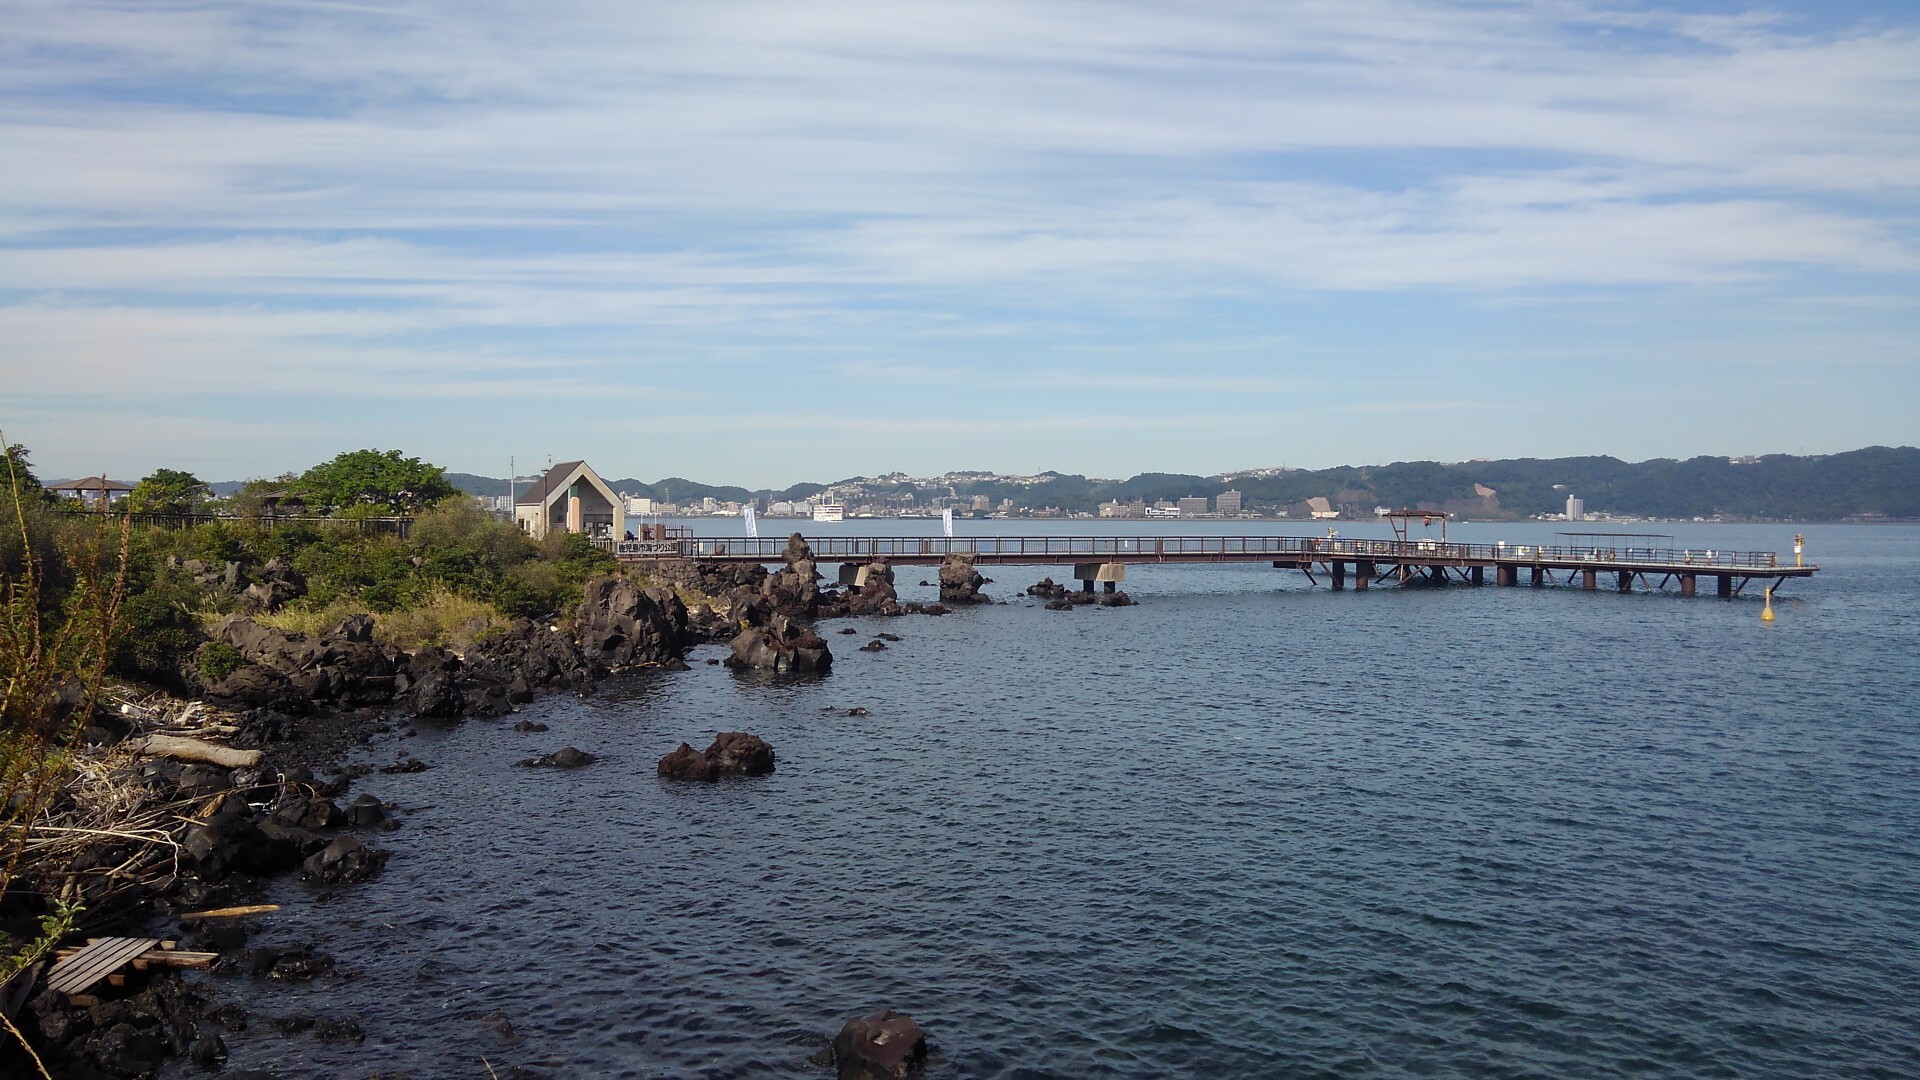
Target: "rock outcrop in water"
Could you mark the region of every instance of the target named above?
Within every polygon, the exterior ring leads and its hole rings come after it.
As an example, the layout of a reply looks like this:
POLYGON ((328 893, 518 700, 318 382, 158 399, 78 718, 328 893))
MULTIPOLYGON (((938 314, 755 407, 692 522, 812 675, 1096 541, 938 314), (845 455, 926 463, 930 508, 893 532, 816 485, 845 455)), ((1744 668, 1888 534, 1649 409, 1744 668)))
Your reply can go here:
POLYGON ((928 1054, 924 1033, 911 1017, 890 1009, 881 1009, 863 1017, 847 1021, 832 1043, 832 1058, 838 1080, 905 1080, 921 1072, 928 1054))
POLYGON ((728 665, 737 669, 753 669, 798 673, 824 672, 830 669, 833 658, 826 641, 811 628, 795 621, 783 613, 754 611, 753 616, 765 618, 763 623, 750 623, 731 641, 731 655, 725 660, 728 665))
POLYGON ((689 743, 683 743, 674 751, 662 757, 657 764, 657 774, 668 778, 694 780, 713 780, 723 775, 761 776, 775 771, 775 755, 772 747, 758 736, 743 732, 721 732, 704 752, 694 750, 689 743))
POLYGON ((1049 577, 1043 577, 1040 581, 1025 590, 1028 595, 1051 600, 1061 600, 1065 599, 1069 591, 1066 586, 1056 583, 1049 577))
POLYGON ((886 559, 876 559, 865 567, 867 582, 844 602, 845 613, 854 616, 895 616, 903 613, 894 584, 894 573, 886 559))
POLYGON ((952 552, 946 556, 939 569, 939 598, 942 603, 953 604, 966 604, 990 602, 989 598, 979 594, 979 588, 988 582, 975 568, 973 554, 969 552, 952 552))

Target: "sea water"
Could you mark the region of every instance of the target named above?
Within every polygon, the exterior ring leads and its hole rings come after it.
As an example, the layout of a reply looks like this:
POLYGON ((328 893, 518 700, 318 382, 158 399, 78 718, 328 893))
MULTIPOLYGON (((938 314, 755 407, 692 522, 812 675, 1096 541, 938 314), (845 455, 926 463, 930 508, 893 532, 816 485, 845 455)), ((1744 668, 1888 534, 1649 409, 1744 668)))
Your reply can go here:
MULTIPOLYGON (((367 777, 356 786, 397 804, 403 828, 371 838, 394 856, 374 882, 321 893, 292 880, 273 887, 284 911, 256 922, 261 943, 316 942, 343 974, 297 987, 209 977, 209 994, 250 1007, 255 1022, 229 1038, 234 1064, 296 1077, 476 1077, 520 1067, 553 1077, 823 1077, 808 1060, 846 1019, 885 1005, 912 1014, 930 1038, 934 1077, 1537 1076, 1913 1076, 1920 1065, 1920 527, 1806 527, 1816 578, 1788 583, 1765 624, 1757 584, 1738 601, 1563 587, 1331 590, 1264 565, 1128 567, 1136 607, 1050 612, 1021 591, 1053 567, 989 567, 995 604, 946 615, 822 623, 837 660, 825 678, 755 678, 703 663, 725 648, 696 648, 691 672, 639 674, 525 708, 550 731, 516 734, 508 718, 434 727, 368 749, 381 762, 403 746, 433 766, 422 774, 367 777), (653 761, 684 740, 701 748, 720 730, 753 731, 777 748, 774 775, 708 784, 659 780, 653 761), (355 1018, 364 1043, 281 1035, 271 1018, 296 1013, 355 1018), (601 756, 578 772, 513 767, 566 744, 601 756), (882 652, 856 650, 879 631, 903 638, 882 652)), ((1789 550, 1792 527, 1654 527, 1695 548, 1789 550)), ((1054 523, 1025 528, 1056 533, 1307 532, 1270 523, 1054 523)), ((1455 541, 1555 543, 1551 525, 1455 526, 1455 541)), ((939 522, 848 523, 808 533, 937 532, 939 522)), ((902 599, 932 599, 932 569, 899 568, 902 599)), ((1006 522, 962 522, 963 535, 1012 531, 1006 522)))

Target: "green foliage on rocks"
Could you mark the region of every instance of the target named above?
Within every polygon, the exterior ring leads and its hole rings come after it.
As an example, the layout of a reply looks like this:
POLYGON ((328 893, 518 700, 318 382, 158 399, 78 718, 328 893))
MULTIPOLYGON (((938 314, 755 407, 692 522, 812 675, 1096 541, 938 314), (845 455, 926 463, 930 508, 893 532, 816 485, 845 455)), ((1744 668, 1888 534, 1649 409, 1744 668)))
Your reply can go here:
POLYGON ((209 682, 217 682, 246 664, 245 655, 236 647, 225 642, 213 641, 202 645, 198 651, 198 663, 201 674, 209 682))

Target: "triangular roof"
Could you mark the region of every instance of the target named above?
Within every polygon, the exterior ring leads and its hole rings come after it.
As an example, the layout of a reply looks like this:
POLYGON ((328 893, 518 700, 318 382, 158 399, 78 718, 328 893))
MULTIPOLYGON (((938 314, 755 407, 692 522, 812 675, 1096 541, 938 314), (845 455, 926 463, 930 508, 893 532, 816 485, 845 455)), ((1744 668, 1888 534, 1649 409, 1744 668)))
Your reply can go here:
POLYGON ((583 459, 555 464, 525 493, 516 498, 516 506, 538 506, 551 504, 559 495, 578 481, 583 480, 610 502, 618 506, 622 500, 583 459))
POLYGON ((544 503, 552 492, 569 481, 574 470, 585 463, 581 460, 575 460, 555 464, 527 491, 521 494, 516 500, 516 505, 539 505, 544 503))
POLYGON ((89 492, 96 491, 120 491, 129 492, 135 489, 132 485, 98 476, 92 476, 48 486, 48 490, 89 492))

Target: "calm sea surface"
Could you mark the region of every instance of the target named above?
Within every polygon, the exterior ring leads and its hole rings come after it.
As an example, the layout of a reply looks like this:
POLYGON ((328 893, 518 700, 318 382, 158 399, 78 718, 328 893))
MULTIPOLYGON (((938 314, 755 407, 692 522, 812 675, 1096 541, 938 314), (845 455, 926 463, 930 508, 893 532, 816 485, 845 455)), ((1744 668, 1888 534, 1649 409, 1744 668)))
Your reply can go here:
MULTIPOLYGON (((261 942, 318 941, 350 976, 294 988, 211 980, 261 1018, 231 1041, 236 1066, 272 1068, 284 1077, 475 1077, 521 1065, 555 1077, 823 1077, 806 1059, 847 1018, 885 1004, 917 1017, 936 1052, 935 1077, 1538 1076, 1915 1076, 1920 1065, 1920 528, 1808 527, 1815 580, 1789 583, 1770 626, 1758 600, 1491 587, 1333 593, 1266 566, 1128 568, 1136 608, 1050 613, 1020 592, 1054 567, 988 568, 999 605, 932 617, 822 624, 837 656, 831 676, 800 681, 742 677, 693 657, 694 670, 611 681, 592 699, 548 699, 525 710, 552 731, 517 735, 504 720, 422 730, 369 752, 384 762, 402 745, 433 764, 424 774, 368 777, 359 787, 399 804, 406 827, 374 840, 395 853, 383 877, 320 904, 295 881, 275 887, 288 910, 261 922, 261 942), (702 786, 659 781, 653 761, 676 745, 743 728, 769 739, 780 757, 774 776, 702 786), (280 1035, 264 1018, 299 1012, 356 1017, 368 1036, 357 1045, 280 1035), (510 767, 570 743, 603 758, 573 774, 510 767), (854 648, 882 629, 905 639, 879 654, 854 648)), ((1682 546, 1790 551, 1792 527, 1663 526, 1682 546)), ((1059 522, 1050 533, 1309 532, 1306 526, 1059 522)), ((1552 543, 1553 526, 1456 526, 1455 540, 1552 543)), ((900 569, 903 598, 932 598, 920 568, 900 569)), ((806 533, 870 534, 873 523, 850 522, 806 533)), ((887 532, 935 534, 925 521, 885 523, 887 532)), ((1018 531, 1020 523, 979 523, 962 534, 1018 531)))

